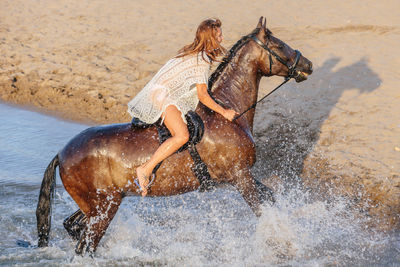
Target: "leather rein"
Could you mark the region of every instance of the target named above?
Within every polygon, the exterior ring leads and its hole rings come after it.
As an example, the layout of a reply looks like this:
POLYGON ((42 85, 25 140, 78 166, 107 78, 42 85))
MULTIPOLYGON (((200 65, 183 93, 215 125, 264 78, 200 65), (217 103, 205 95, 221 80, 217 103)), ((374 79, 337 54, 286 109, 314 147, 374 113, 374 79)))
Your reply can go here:
POLYGON ((272 60, 272 56, 277 60, 288 68, 288 74, 285 78, 283 82, 270 92, 259 100, 254 103, 254 104, 244 111, 235 117, 232 121, 234 121, 241 117, 243 115, 248 111, 256 107, 257 104, 262 101, 271 94, 279 88, 290 80, 290 79, 298 77, 299 73, 299 72, 296 68, 298 63, 301 56, 301 52, 297 50, 295 50, 296 54, 294 61, 292 65, 289 65, 288 61, 283 60, 281 57, 268 47, 268 42, 265 44, 255 36, 251 36, 250 38, 263 48, 268 51, 269 55, 270 69, 269 68, 270 75, 272 72, 272 66, 273 62, 272 60))

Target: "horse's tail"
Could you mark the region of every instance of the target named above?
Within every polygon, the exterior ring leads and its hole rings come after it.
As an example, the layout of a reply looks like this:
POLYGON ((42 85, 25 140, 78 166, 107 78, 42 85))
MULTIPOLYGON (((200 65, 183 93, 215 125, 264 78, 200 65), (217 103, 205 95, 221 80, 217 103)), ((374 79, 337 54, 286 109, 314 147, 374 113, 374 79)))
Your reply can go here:
POLYGON ((48 242, 51 225, 51 201, 54 197, 54 191, 56 183, 56 168, 59 164, 59 159, 57 154, 50 163, 45 171, 41 186, 38 203, 36 211, 37 223, 37 228, 39 240, 38 241, 38 247, 44 247, 48 245, 48 242))

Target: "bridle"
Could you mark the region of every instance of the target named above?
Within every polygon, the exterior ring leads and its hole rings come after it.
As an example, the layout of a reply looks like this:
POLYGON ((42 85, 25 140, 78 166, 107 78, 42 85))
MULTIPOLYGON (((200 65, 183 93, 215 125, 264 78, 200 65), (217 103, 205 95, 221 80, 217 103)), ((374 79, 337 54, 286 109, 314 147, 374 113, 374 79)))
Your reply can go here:
POLYGON ((283 60, 281 57, 268 47, 268 41, 266 45, 254 35, 250 36, 250 38, 263 48, 268 51, 269 55, 269 59, 270 65, 269 72, 271 75, 272 71, 272 66, 273 62, 272 60, 272 56, 277 60, 288 68, 288 74, 285 78, 283 82, 270 92, 247 109, 235 117, 232 121, 234 121, 239 118, 248 111, 256 107, 256 105, 267 97, 287 82, 293 78, 297 78, 300 74, 300 70, 299 72, 296 68, 298 63, 301 55, 301 51, 295 50, 296 54, 294 61, 292 65, 289 65, 288 61, 283 60))
POLYGON ((288 68, 288 75, 284 78, 287 79, 296 78, 299 74, 299 73, 296 69, 298 63, 301 55, 301 51, 295 50, 296 55, 294 61, 292 65, 289 65, 288 61, 283 60, 281 57, 268 47, 268 41, 266 45, 259 39, 254 35, 250 37, 250 38, 263 48, 268 51, 269 55, 270 69, 269 68, 270 75, 272 72, 272 65, 273 61, 272 60, 272 56, 277 60, 288 68))

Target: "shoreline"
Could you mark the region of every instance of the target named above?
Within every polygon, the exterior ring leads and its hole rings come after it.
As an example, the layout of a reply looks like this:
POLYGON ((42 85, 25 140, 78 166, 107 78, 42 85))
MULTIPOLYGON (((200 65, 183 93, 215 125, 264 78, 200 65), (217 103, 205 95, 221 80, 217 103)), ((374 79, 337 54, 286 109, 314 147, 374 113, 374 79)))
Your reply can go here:
POLYGON ((95 121, 88 119, 76 117, 68 117, 68 114, 64 113, 61 111, 54 111, 47 109, 40 108, 36 106, 27 104, 28 105, 11 102, 8 102, 1 99, 0 100, 0 104, 14 108, 23 110, 36 113, 42 115, 54 118, 55 119, 71 123, 81 124, 90 126, 94 126, 97 125, 95 121))

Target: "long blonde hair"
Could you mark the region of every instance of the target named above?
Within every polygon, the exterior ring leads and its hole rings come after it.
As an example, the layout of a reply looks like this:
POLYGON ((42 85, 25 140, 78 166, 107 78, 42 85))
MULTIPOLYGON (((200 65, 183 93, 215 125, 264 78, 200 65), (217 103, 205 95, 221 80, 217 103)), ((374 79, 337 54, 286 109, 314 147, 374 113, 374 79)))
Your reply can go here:
POLYGON ((218 32, 218 28, 220 28, 222 24, 219 19, 207 19, 200 23, 197 29, 196 34, 194 41, 190 44, 185 46, 178 51, 177 57, 181 57, 192 54, 196 53, 203 52, 203 58, 205 53, 211 62, 217 60, 216 57, 223 55, 227 50, 222 46, 219 43, 216 39, 216 36, 218 32))

